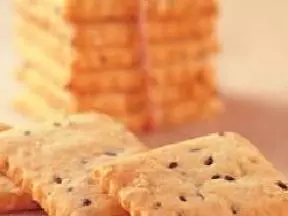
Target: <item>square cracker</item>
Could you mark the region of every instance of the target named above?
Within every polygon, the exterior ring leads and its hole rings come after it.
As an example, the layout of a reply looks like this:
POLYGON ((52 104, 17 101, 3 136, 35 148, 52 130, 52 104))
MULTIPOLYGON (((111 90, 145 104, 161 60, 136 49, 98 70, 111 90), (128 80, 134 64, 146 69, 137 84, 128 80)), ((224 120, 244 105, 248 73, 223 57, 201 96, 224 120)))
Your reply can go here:
POLYGON ((233 133, 221 133, 182 142, 178 144, 167 146, 134 156, 97 168, 95 174, 97 181, 100 177, 100 185, 103 191, 117 198, 121 204, 131 215, 144 216, 154 216, 159 215, 172 216, 208 216, 213 215, 230 216, 234 215, 247 216, 261 216, 272 215, 283 216, 288 214, 288 183, 282 174, 275 170, 272 164, 268 162, 255 147, 242 137, 233 133))
MULTIPOLYGON (((69 114, 71 115, 75 113, 65 109, 62 107, 58 109, 54 107, 48 102, 47 98, 43 97, 38 94, 39 92, 34 91, 31 89, 27 89, 20 94, 15 100, 13 104, 16 111, 26 116, 35 121, 41 121, 49 119, 53 119, 69 114)), ((144 108, 141 112, 139 109, 137 113, 121 116, 114 113, 110 113, 110 114, 125 124, 130 130, 135 131, 142 131, 145 127, 147 120, 147 116, 146 111, 144 108)))
POLYGON ((61 121, 52 122, 48 122, 25 128, 13 129, 0 134, 0 169, 11 178, 13 182, 21 188, 21 190, 32 195, 33 197, 49 215, 95 215, 122 216, 127 214, 114 199, 100 192, 98 184, 92 181, 92 169, 100 164, 118 157, 132 154, 147 149, 129 132, 121 125, 104 115, 88 113, 68 117, 61 121))
MULTIPOLYGON (((5 213, 15 211, 28 210, 37 209, 40 207, 32 200, 30 195, 21 193, 19 189, 12 183, 10 179, 7 178, 7 177, 0 173, 0 213, 5 213)), ((2 132, 10 129, 12 128, 8 125, 3 123, 0 123, 0 132, 2 132)))

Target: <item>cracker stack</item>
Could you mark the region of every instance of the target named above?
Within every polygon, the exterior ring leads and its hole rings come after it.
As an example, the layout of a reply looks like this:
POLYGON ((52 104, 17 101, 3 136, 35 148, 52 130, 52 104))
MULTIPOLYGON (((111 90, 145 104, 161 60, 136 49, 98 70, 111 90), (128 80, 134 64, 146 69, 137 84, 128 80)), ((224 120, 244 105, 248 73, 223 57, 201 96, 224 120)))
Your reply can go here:
POLYGON ((90 0, 77 1, 73 0, 59 1, 53 0, 14 0, 17 13, 16 18, 17 37, 15 41, 24 62, 17 72, 17 77, 27 86, 27 90, 17 99, 16 108, 20 111, 38 119, 44 119, 53 116, 95 110, 109 114, 117 118, 134 130, 145 130, 164 126, 180 124, 218 111, 220 105, 216 94, 214 72, 214 56, 217 51, 218 45, 215 31, 218 11, 216 0, 203 1, 199 0, 170 1, 166 0, 141 1, 129 0, 125 1, 109 0, 102 1, 90 0))

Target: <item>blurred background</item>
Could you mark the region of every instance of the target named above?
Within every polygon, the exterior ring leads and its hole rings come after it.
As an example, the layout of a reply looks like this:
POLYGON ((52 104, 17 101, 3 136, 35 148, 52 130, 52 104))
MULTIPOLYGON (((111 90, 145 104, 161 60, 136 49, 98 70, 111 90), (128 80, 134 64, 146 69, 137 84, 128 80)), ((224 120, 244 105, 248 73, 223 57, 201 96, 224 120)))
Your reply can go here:
MULTIPOLYGON (((288 103, 288 20, 287 12, 288 1, 280 0, 276 3, 268 0, 256 0, 252 1, 246 0, 221 0, 221 15, 219 25, 219 34, 222 47, 221 53, 218 58, 218 67, 217 74, 221 91, 226 108, 224 114, 211 121, 198 123, 152 134, 142 138, 152 145, 156 144, 162 144, 218 130, 233 130, 246 136, 258 145, 268 157, 274 161, 280 168, 285 169, 285 165, 288 161, 279 155, 284 152, 288 152, 287 138, 288 115, 287 111, 288 103)), ((12 7, 9 0, 5 0, 0 2, 0 12, 1 16, 0 23, 1 30, 0 51, 1 74, 0 81, 0 117, 1 121, 16 123, 24 120, 17 114, 11 109, 9 101, 18 90, 18 86, 15 83, 12 72, 18 61, 13 49, 12 28, 12 7)))

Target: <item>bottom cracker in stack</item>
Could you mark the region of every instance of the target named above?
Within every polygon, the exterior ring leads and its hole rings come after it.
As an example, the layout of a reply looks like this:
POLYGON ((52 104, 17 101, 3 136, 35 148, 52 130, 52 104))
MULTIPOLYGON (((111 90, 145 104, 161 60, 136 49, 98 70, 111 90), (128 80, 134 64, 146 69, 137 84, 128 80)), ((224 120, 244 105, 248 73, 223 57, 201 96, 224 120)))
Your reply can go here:
POLYGON ((234 215, 245 216, 264 216, 268 215, 279 216, 286 216, 288 212, 288 180, 272 166, 251 143, 239 135, 232 133, 220 133, 201 138, 190 140, 142 153, 123 160, 110 163, 96 169, 95 176, 101 187, 102 191, 118 199, 119 203, 132 215, 143 216, 156 216, 160 215, 171 216, 208 216, 213 215, 230 216, 234 215))
POLYGON ((0 134, 0 168, 6 175, 10 177, 15 184, 19 185, 20 189, 31 195, 49 215, 59 215, 63 216, 68 215, 80 216, 88 215, 123 216, 128 214, 115 200, 100 192, 98 185, 92 182, 92 171, 94 167, 106 162, 129 155, 146 150, 146 147, 139 142, 130 132, 126 131, 122 124, 118 124, 108 117, 100 114, 88 114, 75 115, 63 120, 54 122, 47 122, 40 125, 37 124, 29 127, 14 129, 8 131, 0 134))
POLYGON ((87 94, 82 94, 78 92, 61 89, 48 79, 44 80, 41 74, 41 72, 30 65, 21 68, 16 72, 19 79, 24 82, 29 89, 21 95, 16 101, 16 109, 29 116, 36 117, 40 120, 47 119, 56 114, 65 115, 94 110, 109 114, 122 121, 130 128, 139 131, 146 123, 147 117, 145 107, 145 98, 141 92, 130 93, 121 92, 123 93, 103 92, 87 94), (36 104, 42 104, 41 109, 36 104))
MULTIPOLYGON (((10 179, 9 179, 1 173, 0 174, 0 214, 2 214, 10 212, 26 210, 34 210, 39 209, 39 206, 32 199, 30 195, 22 193, 11 181, 10 179)), ((0 123, 0 133, 10 129, 10 126, 0 123)))
MULTIPOLYGON (((59 118, 74 114, 76 113, 71 113, 64 109, 51 107, 49 103, 45 99, 29 89, 25 89, 25 91, 15 99, 14 104, 16 111, 30 117, 33 120, 42 122, 51 119, 59 118)), ((144 112, 139 114, 131 115, 123 117, 113 117, 122 122, 129 128, 134 131, 138 131, 143 128, 143 124, 145 123, 147 119, 144 112)))

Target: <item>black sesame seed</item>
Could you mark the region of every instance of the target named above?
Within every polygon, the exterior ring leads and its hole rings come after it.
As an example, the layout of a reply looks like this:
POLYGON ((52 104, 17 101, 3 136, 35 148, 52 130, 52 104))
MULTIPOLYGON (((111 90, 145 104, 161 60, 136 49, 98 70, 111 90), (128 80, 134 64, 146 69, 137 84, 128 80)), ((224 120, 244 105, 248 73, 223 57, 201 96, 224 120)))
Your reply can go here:
POLYGON ((234 177, 230 176, 225 176, 224 179, 228 181, 234 181, 236 179, 234 177))
POLYGON ((73 191, 73 187, 69 187, 67 190, 67 192, 72 192, 73 191))
POLYGON ((117 156, 117 153, 113 152, 105 152, 104 154, 108 156, 117 156))
POLYGON ((176 162, 171 162, 168 166, 169 169, 174 169, 178 167, 178 163, 176 162))
POLYGON ((284 184, 282 181, 278 181, 277 184, 279 187, 285 191, 287 191, 288 189, 288 185, 284 184))
POLYGON ((55 176, 54 178, 54 182, 57 184, 62 184, 62 178, 55 176))
POLYGON ((213 158, 214 157, 210 156, 204 161, 204 164, 208 166, 213 164, 214 162, 213 158))
POLYGON ((185 202, 187 201, 187 198, 184 196, 179 196, 180 201, 185 202))
POLYGON ((88 199, 84 199, 82 203, 83 206, 90 206, 92 203, 92 201, 88 199))
POLYGON ((155 202, 153 206, 154 209, 158 209, 161 208, 162 204, 161 202, 155 202))
POLYGON ((52 124, 56 127, 61 127, 61 123, 57 122, 55 122, 52 124))
POLYGON ((29 130, 25 131, 24 132, 25 137, 26 136, 30 136, 31 135, 31 131, 27 131, 29 130))
POLYGON ((211 179, 220 179, 221 177, 221 176, 217 174, 213 176, 212 175, 211 179))

